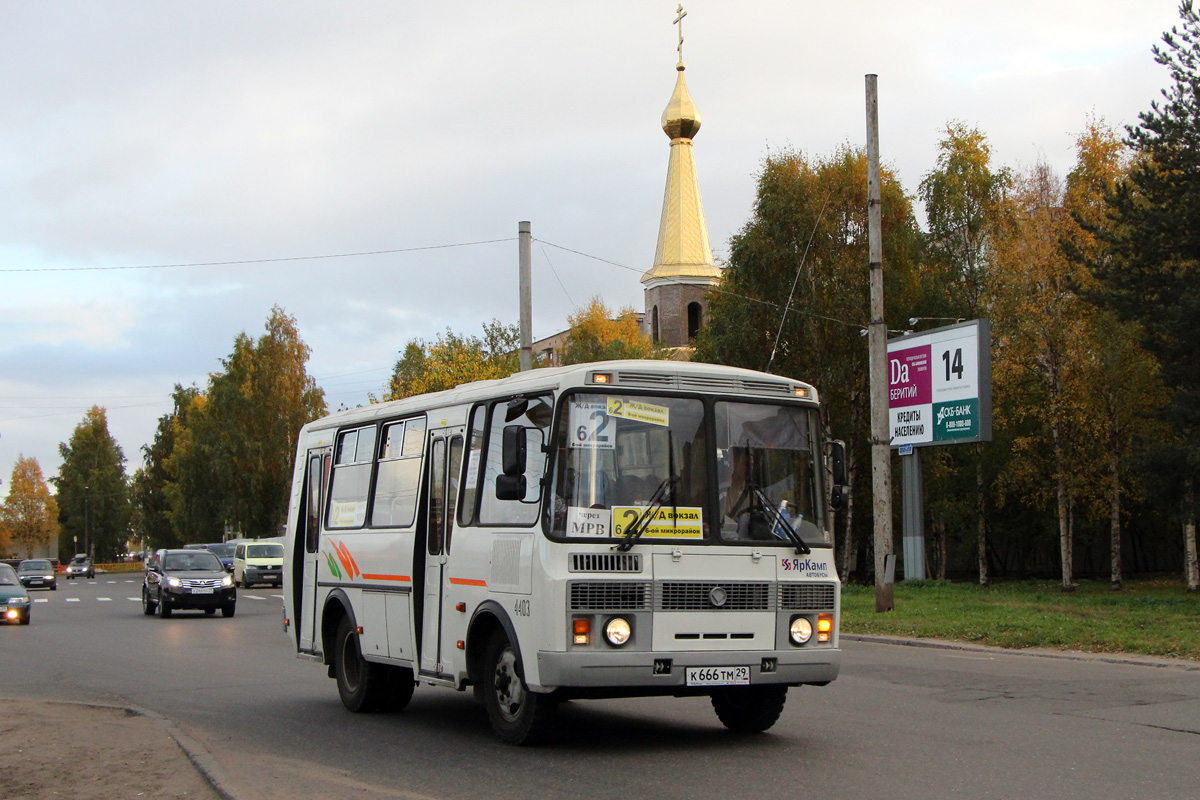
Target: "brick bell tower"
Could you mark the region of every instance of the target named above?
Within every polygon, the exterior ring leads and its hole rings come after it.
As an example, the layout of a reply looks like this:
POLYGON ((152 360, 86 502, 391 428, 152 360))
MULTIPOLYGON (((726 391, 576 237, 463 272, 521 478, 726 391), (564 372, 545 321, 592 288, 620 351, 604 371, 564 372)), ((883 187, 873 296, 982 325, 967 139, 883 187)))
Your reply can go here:
POLYGON ((644 330, 656 343, 673 348, 687 348, 705 320, 707 290, 720 281, 720 271, 714 264, 703 210, 694 157, 693 140, 701 125, 701 115, 691 99, 684 77, 682 20, 686 13, 680 5, 675 22, 679 27, 679 56, 675 89, 661 119, 661 127, 671 141, 665 192, 654 264, 640 279, 644 286, 645 305, 644 330))

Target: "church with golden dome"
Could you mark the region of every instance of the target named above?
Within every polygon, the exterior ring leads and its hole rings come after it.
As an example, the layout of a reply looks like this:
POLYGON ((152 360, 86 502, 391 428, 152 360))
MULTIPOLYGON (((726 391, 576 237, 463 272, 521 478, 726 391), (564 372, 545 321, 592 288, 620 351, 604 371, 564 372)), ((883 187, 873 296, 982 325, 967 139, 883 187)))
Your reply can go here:
POLYGON ((682 23, 686 13, 680 4, 675 22, 679 27, 677 78, 674 91, 661 118, 661 127, 670 140, 670 154, 654 264, 641 278, 645 299, 644 331, 655 343, 672 348, 686 348, 702 326, 707 308, 706 292, 720 280, 720 271, 714 263, 705 220, 695 161, 693 141, 701 126, 701 115, 691 98, 684 76, 682 23))

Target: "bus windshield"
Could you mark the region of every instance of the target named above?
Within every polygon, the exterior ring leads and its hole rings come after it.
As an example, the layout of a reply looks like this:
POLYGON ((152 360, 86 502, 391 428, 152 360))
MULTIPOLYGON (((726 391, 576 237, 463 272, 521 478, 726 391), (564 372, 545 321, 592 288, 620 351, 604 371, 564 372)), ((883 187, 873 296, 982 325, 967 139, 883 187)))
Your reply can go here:
POLYGON ((580 393, 569 396, 560 415, 551 502, 547 509, 552 535, 571 538, 621 538, 633 528, 642 540, 702 541, 706 540, 794 546, 793 540, 777 526, 788 523, 810 544, 826 544, 818 496, 818 453, 813 453, 815 409, 774 404, 719 402, 708 405, 696 398, 580 393), (714 415, 713 425, 706 424, 706 412, 714 415), (717 466, 717 475, 710 474, 710 464, 717 466))

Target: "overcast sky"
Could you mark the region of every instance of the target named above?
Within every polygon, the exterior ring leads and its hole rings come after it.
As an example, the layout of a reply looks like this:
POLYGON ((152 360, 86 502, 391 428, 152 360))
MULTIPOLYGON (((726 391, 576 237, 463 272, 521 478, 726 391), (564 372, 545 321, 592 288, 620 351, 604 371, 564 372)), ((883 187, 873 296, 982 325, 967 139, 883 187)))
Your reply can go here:
MULTIPOLYGON (((108 408, 109 425, 134 471, 176 384, 204 386, 241 331, 257 337, 275 303, 296 317, 330 407, 358 405, 382 388, 404 343, 446 330, 479 335, 483 320, 517 321, 517 224, 533 223, 534 338, 563 330, 567 314, 601 294, 611 308, 644 306, 638 277, 653 260, 668 154, 659 119, 676 81, 676 0, 581 2, 163 2, 0 2, 0 461, 1 497, 18 454, 37 457, 48 478, 60 468, 59 448, 94 403, 108 408)), ((691 0, 683 26, 687 83, 704 120, 695 151, 711 242, 718 260, 750 214, 756 174, 766 153, 792 147, 818 156, 865 143, 864 74, 879 74, 881 153, 912 195, 933 161, 946 121, 960 119, 988 134, 996 163, 1021 169, 1043 158, 1064 175, 1074 161, 1074 139, 1092 112, 1117 127, 1133 123, 1169 80, 1149 50, 1177 20, 1177 0, 1045 0, 818 3, 691 0)))

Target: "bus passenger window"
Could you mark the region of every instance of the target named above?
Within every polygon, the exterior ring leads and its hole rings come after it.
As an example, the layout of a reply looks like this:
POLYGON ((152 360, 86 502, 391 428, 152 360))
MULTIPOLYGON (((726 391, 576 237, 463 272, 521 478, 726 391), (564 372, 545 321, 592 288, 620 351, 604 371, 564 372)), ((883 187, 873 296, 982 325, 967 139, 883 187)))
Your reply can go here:
POLYGON ((415 517, 420 479, 421 455, 426 423, 424 417, 385 425, 377 473, 371 516, 372 527, 406 527, 412 524, 415 517))
POLYGON ((333 469, 326 527, 330 529, 361 527, 365 520, 376 430, 374 426, 340 433, 338 442, 336 462, 333 469))

